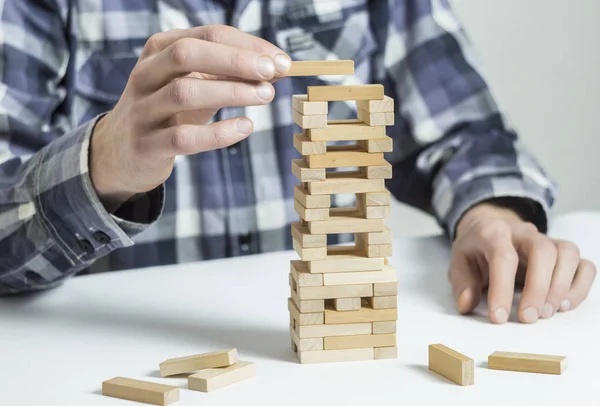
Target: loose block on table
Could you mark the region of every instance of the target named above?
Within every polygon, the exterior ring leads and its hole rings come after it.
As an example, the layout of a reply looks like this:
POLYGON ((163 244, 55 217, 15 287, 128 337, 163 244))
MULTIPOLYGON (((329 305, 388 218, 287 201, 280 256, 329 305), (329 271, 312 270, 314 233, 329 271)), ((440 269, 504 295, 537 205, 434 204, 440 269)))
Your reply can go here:
POLYGON ((237 350, 235 349, 230 349, 225 351, 213 352, 169 359, 160 363, 160 374, 164 377, 184 373, 188 373, 203 369, 228 366, 236 363, 238 359, 237 350))
POLYGON ((208 392, 228 386, 256 376, 256 366, 254 363, 240 360, 236 364, 221 368, 207 369, 189 376, 188 379, 188 389, 204 392, 208 392))
POLYGON ((433 344, 429 346, 429 369, 434 372, 450 380, 459 385, 464 386, 472 385, 474 382, 474 361, 470 358, 456 351, 441 344, 433 344))
POLYGON ((488 357, 488 369, 523 372, 560 375, 567 369, 567 358, 563 356, 509 352, 496 351, 488 357))
POLYGON ((140 402, 150 404, 164 406, 172 404, 179 401, 180 397, 180 393, 179 388, 172 386, 122 377, 115 377, 102 383, 102 394, 105 396, 140 402))

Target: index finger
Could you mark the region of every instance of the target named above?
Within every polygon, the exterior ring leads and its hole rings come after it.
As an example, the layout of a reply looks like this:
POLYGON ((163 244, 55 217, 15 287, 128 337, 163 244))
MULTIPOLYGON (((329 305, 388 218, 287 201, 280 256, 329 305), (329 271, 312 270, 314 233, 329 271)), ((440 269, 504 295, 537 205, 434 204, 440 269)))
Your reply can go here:
POLYGON ((186 29, 172 30, 155 34, 147 41, 141 56, 142 59, 150 57, 164 50, 178 40, 185 38, 194 38, 253 51, 271 56, 275 63, 278 75, 286 75, 291 66, 291 60, 283 50, 271 43, 261 38, 241 31, 233 27, 222 25, 207 25, 186 29))

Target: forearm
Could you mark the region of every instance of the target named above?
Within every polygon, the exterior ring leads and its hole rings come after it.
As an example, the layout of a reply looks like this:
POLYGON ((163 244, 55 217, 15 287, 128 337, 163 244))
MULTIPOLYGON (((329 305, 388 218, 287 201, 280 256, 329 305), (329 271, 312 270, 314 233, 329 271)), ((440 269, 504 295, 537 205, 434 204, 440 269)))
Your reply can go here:
POLYGON ((162 205, 162 187, 126 204, 114 215, 108 213, 98 198, 90 179, 88 162, 90 137, 94 121, 59 137, 24 163, 18 156, 0 163, 0 266, 0 293, 45 289, 57 285, 66 278, 86 268, 99 258, 117 249, 133 244, 131 237, 143 230, 159 216, 162 205))

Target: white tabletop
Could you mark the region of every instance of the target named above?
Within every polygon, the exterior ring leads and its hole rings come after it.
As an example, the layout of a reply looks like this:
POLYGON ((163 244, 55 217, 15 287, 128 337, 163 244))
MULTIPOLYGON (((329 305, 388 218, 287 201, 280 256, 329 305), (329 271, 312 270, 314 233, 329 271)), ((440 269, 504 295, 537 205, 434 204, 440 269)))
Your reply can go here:
MULTIPOLYGON (((100 396, 101 382, 118 375, 187 387, 183 378, 162 379, 157 373, 158 364, 167 358, 237 347, 240 358, 257 362, 257 378, 209 393, 181 390, 181 405, 230 405, 239 404, 282 405, 352 405, 383 404, 406 405, 429 404, 459 405, 483 403, 487 405, 528 404, 559 405, 596 402, 598 386, 600 292, 597 283, 587 301, 578 310, 530 325, 513 322, 500 326, 491 324, 481 314, 467 317, 456 315, 446 276, 449 253, 442 238, 396 239, 392 261, 399 273, 398 359, 331 364, 300 365, 296 362, 289 343, 287 303, 289 260, 297 256, 290 252, 185 265, 80 277, 53 291, 22 298, 0 299, 0 405, 124 405, 137 403, 100 396), (487 355, 497 350, 555 354, 568 356, 568 372, 560 376, 486 370, 487 355), (443 343, 475 359, 475 386, 459 387, 427 371, 427 346, 431 343, 443 343), (581 396, 596 396, 591 400, 577 400, 581 396)), ((571 239, 580 245, 583 255, 600 265, 600 213, 579 213, 557 219, 551 235, 571 239)))

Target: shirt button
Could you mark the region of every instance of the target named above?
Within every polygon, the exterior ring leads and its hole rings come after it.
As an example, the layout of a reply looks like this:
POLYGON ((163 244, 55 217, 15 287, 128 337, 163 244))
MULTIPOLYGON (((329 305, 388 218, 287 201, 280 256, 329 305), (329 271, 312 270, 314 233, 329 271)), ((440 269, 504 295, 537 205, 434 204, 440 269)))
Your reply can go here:
POLYGON ((85 239, 83 240, 79 240, 79 242, 78 243, 80 248, 84 251, 89 254, 92 254, 94 251, 93 245, 91 244, 89 240, 85 239))
POLYGON ((247 252, 249 250, 251 241, 251 237, 250 234, 244 234, 239 237, 239 240, 240 248, 243 252, 247 252))
POLYGON ((98 243, 102 244, 106 244, 110 242, 111 240, 109 236, 105 233, 101 231, 97 231, 93 233, 93 237, 98 243))
POLYGON ((228 148, 230 155, 236 155, 238 152, 238 148, 234 145, 233 145, 229 147, 228 148))

